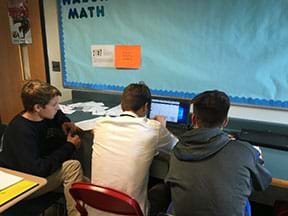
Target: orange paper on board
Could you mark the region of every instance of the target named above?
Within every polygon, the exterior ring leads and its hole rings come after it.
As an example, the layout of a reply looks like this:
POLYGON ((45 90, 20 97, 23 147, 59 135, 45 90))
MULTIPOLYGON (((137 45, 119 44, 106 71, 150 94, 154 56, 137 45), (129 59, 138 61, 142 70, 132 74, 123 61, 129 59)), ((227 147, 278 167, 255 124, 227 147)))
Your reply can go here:
POLYGON ((137 69, 139 69, 141 64, 141 46, 139 45, 116 45, 115 48, 115 67, 118 68, 137 69))

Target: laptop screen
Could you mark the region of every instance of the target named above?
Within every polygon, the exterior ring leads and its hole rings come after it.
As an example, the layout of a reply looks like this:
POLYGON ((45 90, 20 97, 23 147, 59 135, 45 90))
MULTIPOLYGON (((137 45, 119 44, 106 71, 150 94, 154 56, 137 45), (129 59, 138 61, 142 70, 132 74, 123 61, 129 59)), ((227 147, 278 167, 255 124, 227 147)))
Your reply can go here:
POLYGON ((189 117, 190 105, 191 105, 190 101, 181 100, 173 99, 163 99, 153 98, 151 103, 151 107, 149 115, 150 118, 153 118, 157 115, 161 115, 166 117, 167 122, 174 123, 187 124, 189 121, 189 117))

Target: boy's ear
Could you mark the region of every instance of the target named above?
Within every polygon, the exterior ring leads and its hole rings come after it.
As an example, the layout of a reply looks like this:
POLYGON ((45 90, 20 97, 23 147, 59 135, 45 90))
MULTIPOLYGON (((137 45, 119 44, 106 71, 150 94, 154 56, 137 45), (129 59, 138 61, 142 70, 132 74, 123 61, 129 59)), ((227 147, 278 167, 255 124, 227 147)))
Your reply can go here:
POLYGON ((138 110, 140 111, 136 114, 142 117, 146 115, 147 115, 148 111, 149 111, 149 107, 148 103, 146 103, 138 110))
POLYGON ((144 111, 146 114, 149 110, 149 106, 148 103, 145 103, 144 107, 144 111))
POLYGON ((35 104, 33 107, 33 111, 38 112, 41 110, 42 106, 39 104, 35 104))
POLYGON ((193 128, 197 128, 198 126, 197 119, 194 113, 192 113, 192 124, 193 128))
POLYGON ((222 127, 224 128, 228 125, 229 119, 230 118, 226 117, 223 123, 222 127))

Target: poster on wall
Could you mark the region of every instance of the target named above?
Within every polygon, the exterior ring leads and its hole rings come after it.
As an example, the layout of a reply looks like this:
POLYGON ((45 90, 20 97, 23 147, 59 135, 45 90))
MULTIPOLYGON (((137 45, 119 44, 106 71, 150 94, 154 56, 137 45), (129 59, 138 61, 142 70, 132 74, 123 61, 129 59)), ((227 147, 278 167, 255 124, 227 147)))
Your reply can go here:
POLYGON ((141 65, 141 46, 139 45, 92 45, 91 47, 92 65, 95 67, 106 67, 122 69, 139 69, 141 65))
POLYGON ((114 52, 115 46, 113 45, 93 45, 91 46, 91 50, 92 62, 93 66, 98 67, 114 67, 114 52))
POLYGON ((30 44, 32 43, 32 39, 31 32, 29 15, 28 6, 28 0, 8 0, 8 12, 10 28, 11 35, 11 39, 13 44, 30 44))

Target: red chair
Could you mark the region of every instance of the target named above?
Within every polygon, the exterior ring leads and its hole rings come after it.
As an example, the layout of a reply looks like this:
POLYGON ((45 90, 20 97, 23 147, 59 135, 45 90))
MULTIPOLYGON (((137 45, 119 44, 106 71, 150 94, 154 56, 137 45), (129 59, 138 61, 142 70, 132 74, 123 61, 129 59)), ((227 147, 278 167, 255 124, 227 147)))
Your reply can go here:
POLYGON ((96 185, 90 183, 82 182, 73 183, 69 191, 72 196, 76 202, 76 209, 80 212, 81 216, 87 216, 88 214, 87 209, 86 211, 85 204, 86 204, 96 209, 112 213, 126 215, 143 216, 142 211, 137 201, 126 194, 116 190, 109 188, 96 185))

